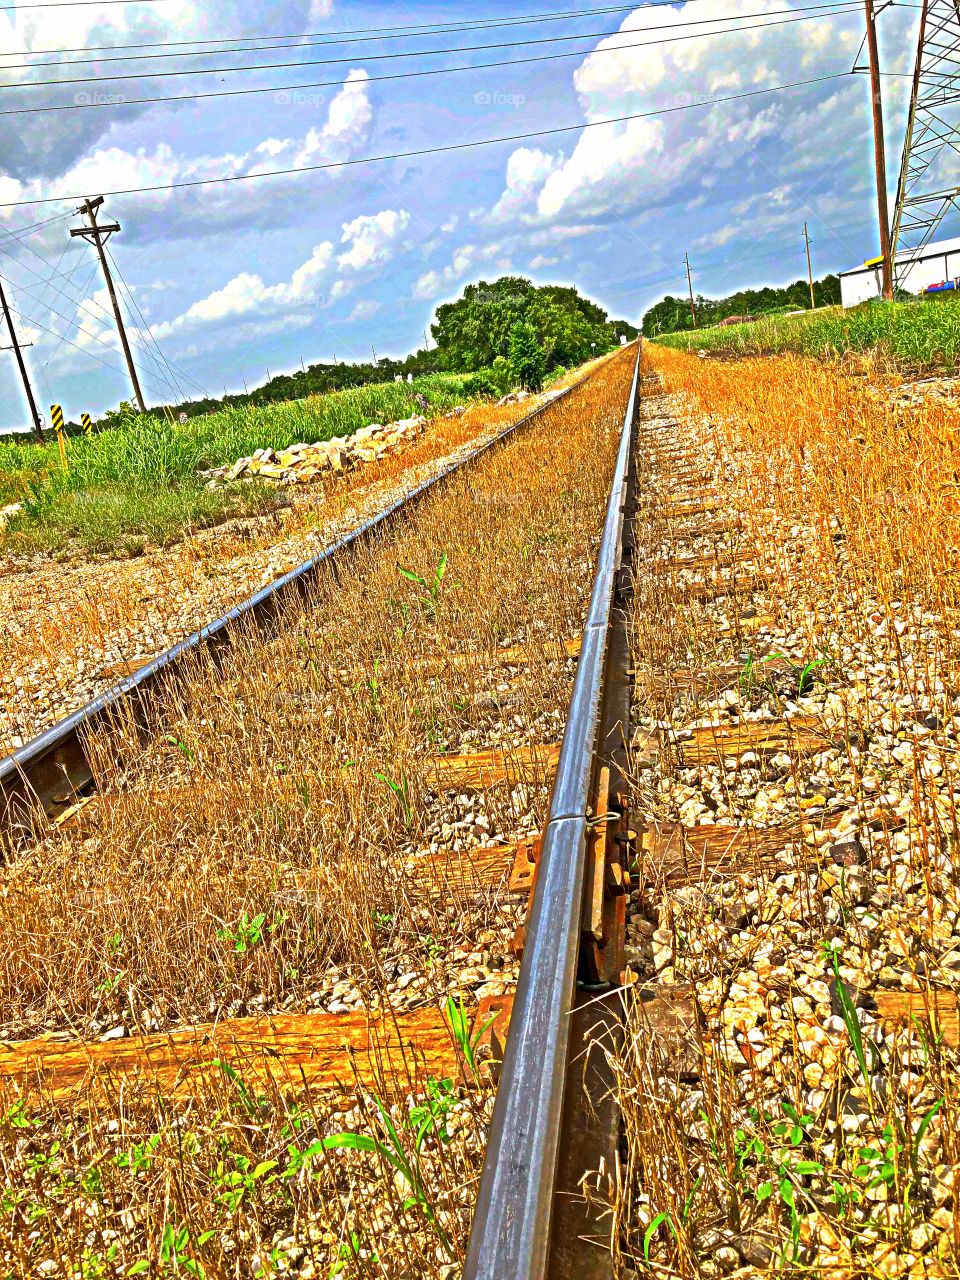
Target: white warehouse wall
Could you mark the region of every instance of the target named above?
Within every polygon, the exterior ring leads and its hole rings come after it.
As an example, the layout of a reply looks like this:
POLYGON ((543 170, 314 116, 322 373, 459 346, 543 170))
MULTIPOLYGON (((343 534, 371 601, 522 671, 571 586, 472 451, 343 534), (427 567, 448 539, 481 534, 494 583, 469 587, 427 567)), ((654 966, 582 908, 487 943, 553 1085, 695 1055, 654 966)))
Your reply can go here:
MULTIPOLYGON (((913 294, 920 294, 928 285, 960 277, 960 237, 929 244, 914 261, 912 252, 906 252, 897 256, 896 282, 898 286, 913 294)), ((840 274, 842 305, 846 308, 882 295, 881 271, 879 264, 852 269, 840 274)))

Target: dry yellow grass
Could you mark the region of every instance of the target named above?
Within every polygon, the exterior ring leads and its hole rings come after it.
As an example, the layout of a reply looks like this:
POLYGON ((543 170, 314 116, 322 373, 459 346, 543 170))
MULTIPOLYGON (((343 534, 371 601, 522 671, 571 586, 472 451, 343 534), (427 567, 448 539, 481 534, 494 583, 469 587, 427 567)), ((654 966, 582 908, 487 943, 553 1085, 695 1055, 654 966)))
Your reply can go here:
MULTIPOLYGON (((187 530, 182 541, 167 548, 152 547, 136 558, 70 558, 61 562, 38 556, 0 559, 0 613, 9 621, 0 638, 0 750, 4 754, 114 682, 109 673, 118 663, 154 656, 295 565, 316 554, 334 535, 357 523, 415 484, 452 452, 511 423, 528 411, 526 405, 472 404, 462 416, 436 419, 413 444, 380 460, 287 492, 291 503, 282 510, 197 531, 187 530)), ((576 370, 562 381, 566 383, 585 371, 576 370)))
POLYGON ((634 625, 638 715, 663 748, 634 778, 638 822, 691 833, 688 860, 645 858, 629 930, 640 995, 628 1000, 628 1032, 617 1070, 628 1146, 617 1219, 624 1265, 680 1277, 814 1275, 836 1280, 957 1276, 960 1245, 958 1056, 953 1028, 960 989, 954 964, 960 942, 958 719, 957 555, 960 551, 960 417, 950 404, 914 402, 894 379, 863 381, 797 356, 720 362, 648 347, 647 421, 638 467, 645 502, 640 522, 634 625), (644 998, 656 991, 676 1014, 665 1035, 650 1026, 644 998), (708 516, 682 505, 693 488, 707 496, 708 516), (737 583, 718 581, 717 564, 737 567, 737 583))
MULTIPOLYGON (((558 740, 573 670, 561 647, 581 625, 634 355, 621 353, 531 429, 449 483, 394 532, 329 569, 306 607, 291 609, 279 640, 238 636, 218 669, 200 662, 167 708, 158 708, 145 736, 124 722, 94 749, 99 790, 111 798, 3 868, 0 886, 0 1016, 11 1039, 53 1027, 89 1034, 117 1025, 143 1031, 269 1009, 301 1010, 337 976, 368 1005, 424 1006, 484 980, 463 963, 470 948, 501 964, 517 910, 488 887, 439 894, 437 876, 409 870, 414 854, 529 831, 542 816, 549 780, 461 796, 430 790, 437 755, 558 740), (506 673, 492 652, 522 643, 531 659, 506 673)), ((315 1144, 330 1128, 385 1135, 369 1091, 360 1089, 351 1114, 334 1116, 326 1099, 233 1080, 207 1081, 194 1100, 167 1103, 143 1089, 24 1110, 9 1093, 0 1116, 0 1255, 7 1275, 127 1276, 141 1261, 151 1274, 354 1276, 446 1276, 462 1256, 491 1091, 424 1082, 413 1054, 407 1091, 420 1096, 397 1104, 398 1141, 416 1173, 412 1185, 380 1151, 323 1152, 315 1144), (423 1141, 417 1143, 417 1104, 435 1107, 423 1141)))

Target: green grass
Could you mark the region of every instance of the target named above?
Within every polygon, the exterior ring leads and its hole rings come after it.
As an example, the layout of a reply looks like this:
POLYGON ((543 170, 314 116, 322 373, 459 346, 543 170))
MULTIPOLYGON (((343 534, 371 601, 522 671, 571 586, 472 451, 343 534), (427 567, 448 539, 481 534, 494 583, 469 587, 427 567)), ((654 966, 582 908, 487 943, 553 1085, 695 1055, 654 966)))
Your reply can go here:
POLYGON ((210 525, 236 515, 267 510, 286 501, 283 491, 252 483, 213 491, 206 489, 200 471, 229 463, 262 447, 281 449, 299 441, 313 442, 350 434, 372 421, 387 422, 417 414, 416 394, 424 395, 436 414, 476 396, 483 385, 471 376, 437 374, 417 379, 413 384, 383 383, 282 404, 224 411, 199 417, 180 427, 154 415, 134 416, 124 425, 89 437, 72 437, 68 442, 69 471, 63 474, 56 444, 0 444, 0 505, 17 502, 24 505, 0 537, 0 548, 9 552, 75 550, 138 552, 148 543, 163 545, 179 539, 186 528, 210 525))
POLYGON ((788 351, 831 360, 850 352, 863 353, 880 351, 902 368, 911 371, 954 370, 960 357, 960 299, 939 298, 888 304, 870 303, 845 311, 838 308, 826 308, 793 316, 774 315, 752 323, 662 335, 655 341, 684 350, 736 355, 763 355, 788 351))

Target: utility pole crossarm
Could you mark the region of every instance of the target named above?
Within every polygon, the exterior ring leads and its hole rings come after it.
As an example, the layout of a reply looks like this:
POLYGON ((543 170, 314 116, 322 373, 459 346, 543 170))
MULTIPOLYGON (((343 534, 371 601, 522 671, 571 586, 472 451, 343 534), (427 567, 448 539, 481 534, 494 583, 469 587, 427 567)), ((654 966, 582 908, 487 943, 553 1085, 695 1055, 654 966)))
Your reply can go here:
POLYGON ((80 237, 96 247, 112 307, 123 352, 127 366, 136 403, 141 413, 146 413, 146 408, 114 285, 105 253, 105 245, 110 236, 121 229, 119 223, 97 223, 97 210, 103 205, 104 197, 89 199, 75 211, 79 214, 87 217, 89 225, 70 229, 70 237, 80 237))

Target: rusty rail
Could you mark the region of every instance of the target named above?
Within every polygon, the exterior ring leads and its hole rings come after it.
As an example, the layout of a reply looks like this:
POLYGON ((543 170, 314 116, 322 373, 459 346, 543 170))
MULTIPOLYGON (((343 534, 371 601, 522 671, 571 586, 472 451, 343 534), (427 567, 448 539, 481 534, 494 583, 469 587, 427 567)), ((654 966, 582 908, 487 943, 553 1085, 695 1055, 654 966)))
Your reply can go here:
POLYGON ((617 1139, 617 1122, 603 1042, 617 1039, 620 1025, 615 1006, 628 882, 626 803, 617 791, 623 781, 629 737, 630 677, 627 637, 634 494, 634 450, 640 353, 638 349, 581 652, 543 843, 536 885, 463 1280, 580 1280, 612 1274, 612 1256, 602 1237, 611 1230, 579 1185, 584 1172, 602 1167, 611 1170, 617 1139))
POLYGON ((40 815, 55 813, 93 790, 94 780, 85 744, 90 735, 106 729, 121 707, 138 712, 162 691, 162 684, 182 672, 191 656, 207 651, 215 651, 227 643, 238 625, 252 625, 267 632, 293 597, 306 595, 321 570, 342 558, 350 549, 378 536, 455 473, 492 451, 584 384, 592 374, 587 374, 462 458, 453 462, 318 554, 272 582, 201 629, 188 636, 103 693, 52 726, 0 762, 0 847, 32 835, 40 815))

